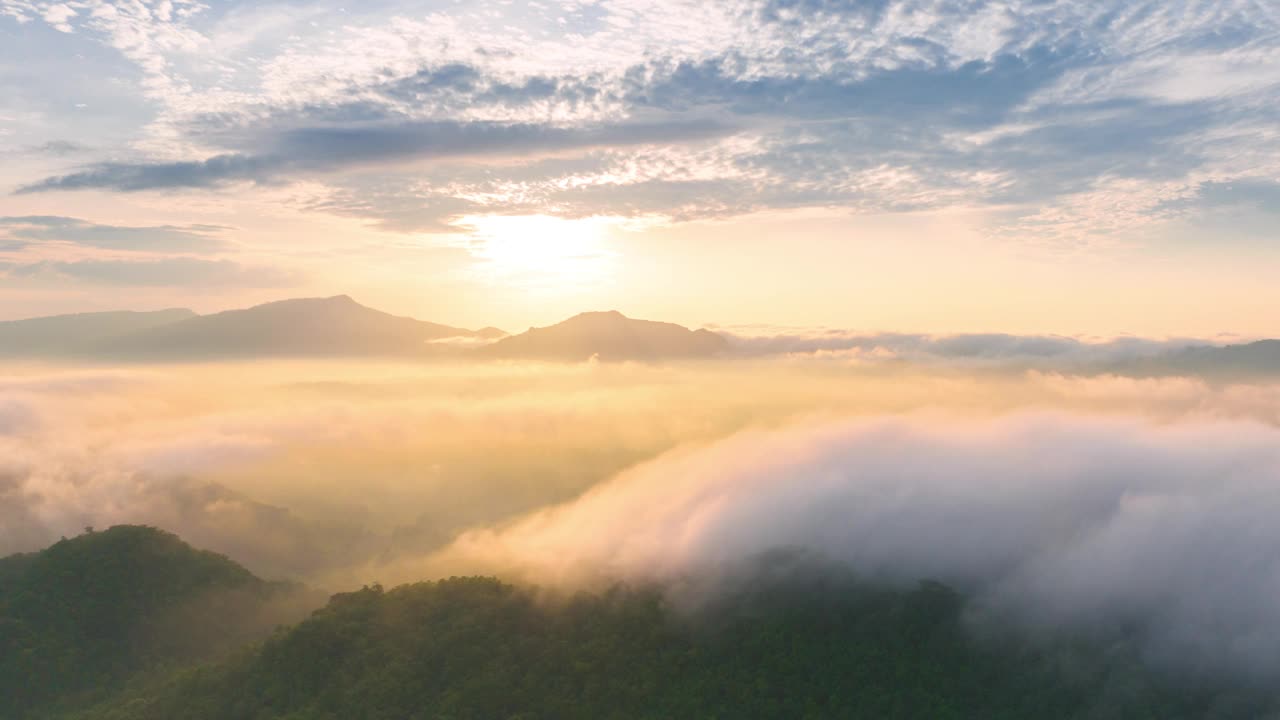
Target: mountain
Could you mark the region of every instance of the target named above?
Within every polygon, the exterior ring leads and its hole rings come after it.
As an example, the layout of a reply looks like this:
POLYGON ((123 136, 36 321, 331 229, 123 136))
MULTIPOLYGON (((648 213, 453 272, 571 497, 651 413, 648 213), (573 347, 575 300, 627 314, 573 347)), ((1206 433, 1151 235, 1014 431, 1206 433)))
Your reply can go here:
POLYGON ((149 312, 104 312, 0 322, 0 356, 72 357, 84 359, 203 359, 275 356, 437 356, 488 343, 506 333, 492 326, 475 331, 388 314, 362 305, 346 295, 331 297, 290 299, 202 316, 186 309, 149 312))
POLYGON ((1164 359, 1165 364, 1175 372, 1248 376, 1280 373, 1280 340, 1271 339, 1236 345, 1195 347, 1187 348, 1171 354, 1164 359))
POLYGON ((172 534, 144 526, 120 526, 63 540, 39 552, 0 558, 0 718, 19 718, 43 708, 95 701, 141 672, 211 659, 263 636, 279 623, 300 617, 298 600, 308 594, 295 584, 264 582, 224 556, 192 548, 172 534))
POLYGON ((721 336, 704 329, 693 331, 676 324, 628 318, 617 311, 582 313, 553 326, 530 329, 524 333, 506 337, 475 351, 479 357, 565 361, 583 361, 593 357, 608 361, 636 360, 647 361, 667 359, 712 357, 728 350, 728 341, 721 336))
POLYGON ((1280 691, 1227 674, 1175 677, 1144 656, 1129 627, 1064 638, 1052 633, 1022 634, 978 613, 964 595, 934 581, 903 588, 870 584, 838 569, 777 556, 736 580, 733 592, 698 608, 673 605, 660 587, 618 587, 566 596, 480 577, 458 577, 385 589, 377 585, 332 596, 326 605, 302 618, 313 605, 277 603, 297 586, 264 582, 223 556, 193 549, 171 534, 149 527, 119 526, 59 542, 41 552, 0 558, 0 718, 7 720, 294 720, 332 718, 618 718, 795 718, 983 720, 1134 718, 1239 720, 1278 716, 1280 691))
POLYGON ((1280 374, 1280 340, 1268 339, 1241 344, 1220 346, 1208 345, 1196 345, 1142 358, 1134 358, 1101 364, 1094 369, 1098 371, 1128 376, 1161 376, 1180 375, 1197 376, 1215 380, 1250 379, 1280 374))
POLYGON ((81 353, 111 337, 129 333, 143 331, 196 317, 196 313, 187 309, 169 309, 149 312, 114 311, 63 315, 22 320, 0 322, 0 355, 60 355, 81 353))
POLYGON ((117 335, 100 343, 94 348, 97 353, 112 356, 152 358, 196 358, 254 356, 393 356, 430 354, 443 351, 430 345, 432 341, 448 338, 486 338, 489 334, 389 314, 361 305, 348 296, 292 299, 192 318, 117 335))
POLYGON ((126 694, 77 717, 95 720, 397 718, 537 718, 573 720, 664 718, 982 720, 1125 718, 1195 719, 1275 717, 1275 691, 1176 682, 1137 662, 1132 648, 1119 644, 1092 645, 1082 637, 1058 647, 1035 649, 1000 637, 978 638, 964 623, 965 599, 947 587, 926 582, 913 589, 879 589, 837 581, 789 579, 776 587, 759 588, 695 615, 671 609, 657 589, 617 589, 559 600, 489 578, 455 578, 384 590, 378 586, 334 596, 326 607, 256 648, 195 674, 175 677, 162 687, 126 694))

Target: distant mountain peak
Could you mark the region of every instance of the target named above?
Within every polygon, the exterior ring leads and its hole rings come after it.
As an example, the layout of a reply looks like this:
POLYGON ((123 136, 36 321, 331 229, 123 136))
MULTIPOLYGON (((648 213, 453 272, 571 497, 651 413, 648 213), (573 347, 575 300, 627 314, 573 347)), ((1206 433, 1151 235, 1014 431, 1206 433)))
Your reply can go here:
POLYGON ((590 324, 597 324, 601 325, 625 323, 633 320, 616 310, 609 310, 607 311, 588 311, 579 313, 557 324, 559 325, 590 324))
POLYGON ((493 327, 478 332, 386 313, 361 304, 347 294, 324 297, 291 298, 207 315, 178 310, 149 313, 101 313, 0 323, 0 355, 65 355, 119 358, 173 358, 355 356, 420 357, 453 353, 448 343, 436 342, 456 338, 478 343, 506 335, 493 327))
POLYGON ((727 350, 729 342, 721 336, 706 330, 693 331, 677 324, 628 318, 617 310, 581 312, 555 325, 531 328, 524 333, 507 337, 476 351, 481 357, 580 361, 595 358, 603 360, 651 360, 706 357, 717 355, 727 350))
POLYGON ((345 306, 372 309, 360 303, 348 294, 341 294, 332 296, 312 298, 303 298, 302 301, 307 301, 336 306, 345 306))
POLYGON ((347 294, 326 297, 294 298, 195 318, 119 339, 112 348, 126 353, 177 355, 374 356, 411 356, 440 350, 431 346, 432 341, 455 337, 484 337, 469 330, 389 314, 360 304, 347 294))
POLYGON ((65 354, 117 359, 346 356, 438 357, 466 351, 478 357, 580 361, 589 359, 645 361, 716 356, 729 350, 727 339, 706 329, 693 330, 676 324, 631 318, 616 309, 581 312, 555 325, 531 329, 514 337, 493 326, 474 331, 393 315, 361 304, 348 294, 284 299, 206 315, 180 310, 141 314, 105 313, 0 323, 0 354, 18 355, 65 354))
POLYGON ((198 317, 195 312, 184 308, 172 308, 154 311, 112 311, 69 314, 0 322, 0 356, 57 356, 78 354, 109 338, 171 324, 198 317))
POLYGON ((362 305, 346 294, 332 296, 292 298, 272 301, 236 310, 224 311, 225 312, 243 312, 275 307, 342 306, 365 308, 366 306, 362 305))

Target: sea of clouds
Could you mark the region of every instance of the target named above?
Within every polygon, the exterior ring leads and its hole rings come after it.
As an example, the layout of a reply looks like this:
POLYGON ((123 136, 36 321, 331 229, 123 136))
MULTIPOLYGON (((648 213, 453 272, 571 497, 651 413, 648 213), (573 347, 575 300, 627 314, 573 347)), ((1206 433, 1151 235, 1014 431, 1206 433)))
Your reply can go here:
POLYGON ((232 557, 265 576, 298 578, 333 592, 376 581, 390 584, 455 574, 489 574, 568 590, 618 582, 663 584, 675 603, 694 607, 743 587, 762 555, 795 551, 873 581, 907 586, 925 578, 949 583, 970 597, 970 615, 1039 632, 1139 627, 1143 653, 1175 663, 1280 678, 1280 455, 1280 384, 1211 382, 1191 377, 1133 378, 1034 371, 970 372, 962 367, 891 368, 759 358, 683 365, 427 365, 329 362, 109 368, 14 366, 0 379, 0 554, 33 550, 94 524, 151 523, 232 557))

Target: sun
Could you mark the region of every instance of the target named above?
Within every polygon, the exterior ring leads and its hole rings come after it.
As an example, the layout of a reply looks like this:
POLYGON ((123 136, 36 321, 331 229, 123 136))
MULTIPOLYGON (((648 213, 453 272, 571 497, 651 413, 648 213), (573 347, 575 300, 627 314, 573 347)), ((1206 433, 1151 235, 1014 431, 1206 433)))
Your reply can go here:
POLYGON ((594 285, 606 281, 612 273, 615 252, 609 248, 609 238, 615 222, 609 218, 568 219, 545 215, 524 215, 504 216, 493 215, 466 218, 460 224, 473 228, 466 245, 477 262, 474 268, 478 274, 498 282, 562 287, 566 285, 594 285))

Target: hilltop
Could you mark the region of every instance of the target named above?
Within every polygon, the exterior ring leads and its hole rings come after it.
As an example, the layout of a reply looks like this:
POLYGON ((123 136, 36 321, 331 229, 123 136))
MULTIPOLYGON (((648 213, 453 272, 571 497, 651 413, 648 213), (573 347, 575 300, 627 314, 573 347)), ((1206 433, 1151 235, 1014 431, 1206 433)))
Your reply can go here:
POLYGON ((48 707, 81 703, 105 696, 139 673, 211 659, 266 635, 277 623, 299 619, 302 608, 315 599, 296 584, 266 582, 224 556, 195 549, 171 534, 146 526, 118 526, 63 540, 39 552, 0 557, 0 697, 8 708, 0 717, 13 718, 48 707))
POLYGON ((692 330, 676 324, 628 318, 617 311, 582 313, 555 325, 530 329, 523 333, 503 338, 476 351, 477 356, 488 358, 509 358, 566 361, 580 361, 595 358, 606 361, 629 360, 643 361, 673 358, 704 358, 722 354, 729 349, 728 340, 706 329, 692 330))
POLYGON ((0 323, 0 345, 8 355, 70 355, 78 357, 118 359, 208 359, 234 357, 311 356, 424 356, 446 351, 432 342, 459 337, 483 342, 504 334, 493 327, 476 331, 384 313, 360 304, 346 294, 332 297, 290 299, 202 316, 185 309, 148 313, 98 313, 33 319, 0 323))
POLYGON ((1028 639, 994 625, 979 631, 966 619, 969 602, 963 594, 934 581, 906 589, 868 584, 842 571, 775 558, 723 599, 695 608, 674 607, 661 587, 619 587, 564 596, 477 576, 418 583, 387 590, 377 585, 336 595, 304 620, 296 601, 287 615, 269 602, 296 587, 263 582, 225 557, 193 549, 174 536, 149 527, 121 526, 62 541, 40 552, 0 560, 0 717, 58 720, 172 720, 371 718, 799 718, 997 720, 1088 718, 1237 719, 1271 716, 1280 706, 1276 692, 1233 681, 1177 678, 1151 667, 1125 636, 1028 639), (270 632, 271 622, 297 623, 270 632))

